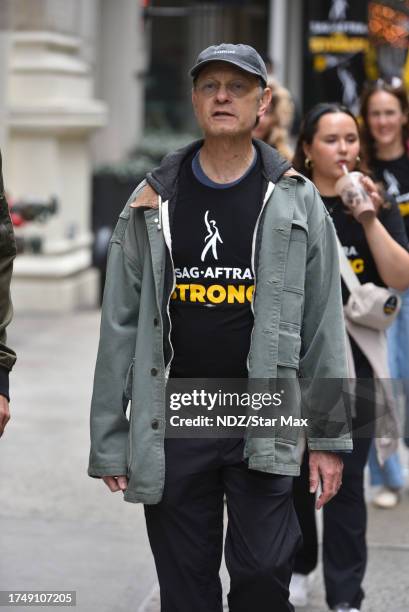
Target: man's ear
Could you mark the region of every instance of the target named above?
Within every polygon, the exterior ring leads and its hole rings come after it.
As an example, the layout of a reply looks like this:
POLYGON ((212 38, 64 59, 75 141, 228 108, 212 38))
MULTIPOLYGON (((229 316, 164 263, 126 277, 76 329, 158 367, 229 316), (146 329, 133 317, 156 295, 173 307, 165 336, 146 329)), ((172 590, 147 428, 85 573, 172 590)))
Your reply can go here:
POLYGON ((260 99, 259 105, 259 109, 256 116, 260 117, 265 113, 271 101, 272 95, 272 91, 270 87, 269 87, 264 88, 264 89, 260 99))

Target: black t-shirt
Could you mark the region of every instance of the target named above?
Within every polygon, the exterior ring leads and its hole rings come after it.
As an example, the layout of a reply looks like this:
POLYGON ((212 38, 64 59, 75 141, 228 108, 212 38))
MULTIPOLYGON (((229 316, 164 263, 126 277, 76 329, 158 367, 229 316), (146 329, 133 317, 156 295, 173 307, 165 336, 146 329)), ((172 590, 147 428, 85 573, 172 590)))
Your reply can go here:
POLYGON ((399 207, 404 222, 407 235, 409 238, 409 157, 405 154, 396 159, 387 161, 383 160, 374 160, 372 167, 375 179, 383 183, 388 196, 396 201, 399 207))
POLYGON ((251 303, 254 281, 251 263, 252 239, 257 219, 261 209, 262 185, 261 163, 258 156, 251 170, 238 182, 218 188, 203 184, 192 171, 192 157, 187 158, 181 167, 178 192, 172 227, 172 252, 176 276, 176 288, 170 300, 171 340, 174 352, 170 376, 191 378, 247 377, 246 361, 249 350, 253 318, 251 303))
MULTIPOLYGON (((339 197, 330 197, 322 196, 323 201, 332 217, 338 237, 351 264, 361 284, 371 282, 379 286, 385 286, 379 274, 368 244, 362 224, 357 221, 350 215, 339 197)), ((387 208, 382 208, 378 216, 380 221, 395 240, 405 248, 409 250, 409 245, 404 226, 396 203, 390 203, 387 208)), ((352 339, 351 340, 356 371, 360 377, 369 377, 373 374, 368 361, 352 339)), ((348 290, 342 281, 342 290, 343 302, 345 305, 349 297, 348 290)))

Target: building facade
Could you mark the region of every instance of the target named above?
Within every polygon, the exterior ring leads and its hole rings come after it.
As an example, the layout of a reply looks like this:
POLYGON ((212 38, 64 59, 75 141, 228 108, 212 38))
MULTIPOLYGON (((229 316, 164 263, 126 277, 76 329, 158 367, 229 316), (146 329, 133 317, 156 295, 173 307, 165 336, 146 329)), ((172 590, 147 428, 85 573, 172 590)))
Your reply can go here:
POLYGON ((142 108, 143 90, 137 79, 138 66, 145 61, 139 46, 143 36, 137 31, 141 22, 139 4, 130 0, 2 0, 0 16, 0 145, 3 151, 5 184, 9 199, 22 214, 16 233, 21 250, 15 263, 12 293, 16 310, 61 311, 97 304, 98 275, 91 267, 90 201, 92 167, 99 161, 116 161, 140 138, 143 115, 142 108), (54 214, 32 214, 30 220, 23 220, 27 211, 51 210, 50 202, 57 203, 54 214))

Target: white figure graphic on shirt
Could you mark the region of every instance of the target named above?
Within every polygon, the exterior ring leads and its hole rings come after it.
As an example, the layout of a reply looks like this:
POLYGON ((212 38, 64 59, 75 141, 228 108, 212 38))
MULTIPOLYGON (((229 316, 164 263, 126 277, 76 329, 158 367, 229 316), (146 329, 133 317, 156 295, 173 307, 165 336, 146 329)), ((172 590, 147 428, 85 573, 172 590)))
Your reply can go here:
POLYGON ((343 67, 339 67, 337 70, 338 77, 341 83, 343 89, 342 100, 343 104, 348 107, 357 115, 358 109, 357 107, 358 103, 358 98, 357 83, 355 79, 350 71, 343 67))
POLYGON ((349 7, 349 3, 348 0, 332 0, 332 4, 329 13, 329 19, 332 21, 345 20, 347 11, 349 7))
POLYGON ((210 210, 206 211, 204 219, 208 233, 205 238, 206 245, 203 250, 201 256, 202 263, 205 259, 207 253, 211 248, 214 259, 218 261, 217 248, 217 242, 223 243, 218 229, 215 220, 208 220, 209 211, 210 210))
POLYGON ((392 173, 385 169, 383 173, 384 179, 387 185, 387 193, 395 197, 400 195, 399 183, 397 179, 392 173))

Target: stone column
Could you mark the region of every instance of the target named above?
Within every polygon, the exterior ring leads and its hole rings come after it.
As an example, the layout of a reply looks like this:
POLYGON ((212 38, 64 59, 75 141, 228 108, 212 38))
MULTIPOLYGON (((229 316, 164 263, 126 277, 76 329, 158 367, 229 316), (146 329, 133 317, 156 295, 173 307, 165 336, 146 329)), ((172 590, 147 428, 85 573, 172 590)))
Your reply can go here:
POLYGON ((16 231, 27 238, 33 235, 42 239, 41 254, 19 254, 16 260, 12 292, 16 310, 63 311, 97 303, 97 273, 90 268, 91 260, 90 208, 91 162, 89 143, 91 134, 107 122, 107 110, 105 104, 93 97, 93 72, 81 52, 82 39, 80 35, 81 2, 85 0, 12 0, 13 26, 7 88, 8 124, 8 141, 5 153, 7 172, 7 188, 13 199, 47 199, 54 195, 58 202, 58 212, 45 223, 34 222, 16 231))
POLYGON ((10 38, 11 0, 4 0, 0 5, 0 147, 4 155, 4 150, 7 138, 7 128, 8 124, 7 117, 7 102, 6 97, 8 74, 10 38))
POLYGON ((92 145, 94 163, 115 163, 125 159, 131 150, 135 148, 142 136, 144 113, 144 82, 146 66, 146 47, 141 12, 141 2, 134 0, 101 0, 99 19, 99 42, 96 60, 96 94, 107 102, 109 107, 109 125, 96 133, 92 145))
POLYGON ((286 38, 288 34, 287 23, 287 6, 288 2, 285 0, 270 0, 269 22, 268 53, 274 63, 274 74, 280 83, 285 83, 285 70, 287 57, 286 54, 286 38))

